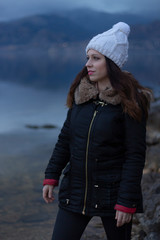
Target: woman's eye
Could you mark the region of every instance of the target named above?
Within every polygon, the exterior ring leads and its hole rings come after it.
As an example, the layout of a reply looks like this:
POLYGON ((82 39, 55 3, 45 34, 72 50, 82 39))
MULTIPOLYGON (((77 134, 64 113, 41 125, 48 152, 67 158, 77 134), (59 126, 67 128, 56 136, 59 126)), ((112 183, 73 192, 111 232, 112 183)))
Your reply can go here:
POLYGON ((92 57, 86 57, 87 62, 89 59, 95 60, 99 60, 101 58, 94 56, 92 57))
POLYGON ((94 57, 94 60, 99 60, 99 57, 94 57))

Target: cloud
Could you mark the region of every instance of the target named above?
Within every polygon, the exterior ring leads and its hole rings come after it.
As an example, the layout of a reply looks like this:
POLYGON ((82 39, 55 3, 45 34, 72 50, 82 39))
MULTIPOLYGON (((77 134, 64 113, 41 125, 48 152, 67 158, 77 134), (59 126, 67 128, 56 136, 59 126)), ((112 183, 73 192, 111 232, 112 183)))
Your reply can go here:
POLYGON ((79 1, 71 0, 1 0, 0 5, 0 20, 8 20, 34 14, 52 12, 58 10, 70 9, 84 7, 100 10, 102 10, 108 12, 122 12, 129 11, 127 12, 137 13, 144 12, 148 13, 149 11, 156 12, 160 11, 160 1, 158 0, 140 0, 142 1, 136 0, 120 0, 122 1, 114 0, 83 0, 79 1))
POLYGON ((108 8, 109 10, 118 11, 126 11, 138 13, 146 11, 155 11, 160 10, 160 1, 158 0, 140 0, 123 0, 119 1, 115 0, 110 1, 102 0, 103 7, 104 9, 108 8))

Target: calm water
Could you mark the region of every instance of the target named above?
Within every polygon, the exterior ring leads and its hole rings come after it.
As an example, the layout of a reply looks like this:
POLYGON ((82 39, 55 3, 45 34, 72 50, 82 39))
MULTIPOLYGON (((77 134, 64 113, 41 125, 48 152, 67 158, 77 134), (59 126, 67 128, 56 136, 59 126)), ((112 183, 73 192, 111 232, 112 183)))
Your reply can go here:
POLYGON ((65 101, 66 95, 65 91, 58 91, 54 93, 47 91, 37 90, 16 85, 10 83, 0 82, 0 111, 1 115, 0 120, 0 189, 0 240, 42 239, 46 240, 51 238, 50 237, 57 209, 57 200, 51 207, 44 204, 42 197, 42 184, 44 176, 44 171, 50 156, 60 130, 66 115, 65 101), (53 124, 58 127, 55 129, 39 129, 37 130, 25 128, 26 124, 40 125, 49 124, 53 124))
MULTIPOLYGON (((25 132, 29 130, 24 127, 28 124, 40 126, 46 124, 52 124, 60 128, 65 120, 67 109, 65 105, 67 93, 68 89, 58 89, 54 91, 45 90, 28 87, 23 86, 8 82, 0 81, 0 134, 15 132, 25 132)), ((153 89, 155 96, 160 97, 160 84, 158 81, 156 82, 151 81, 146 81, 145 85, 153 89)))
POLYGON ((67 91, 63 90, 52 91, 42 90, 38 90, 6 82, 0 82, 0 110, 1 114, 0 123, 0 133, 4 133, 7 132, 24 130, 25 124, 35 124, 41 125, 49 123, 54 124, 61 127, 65 117, 66 111, 65 103, 67 91))

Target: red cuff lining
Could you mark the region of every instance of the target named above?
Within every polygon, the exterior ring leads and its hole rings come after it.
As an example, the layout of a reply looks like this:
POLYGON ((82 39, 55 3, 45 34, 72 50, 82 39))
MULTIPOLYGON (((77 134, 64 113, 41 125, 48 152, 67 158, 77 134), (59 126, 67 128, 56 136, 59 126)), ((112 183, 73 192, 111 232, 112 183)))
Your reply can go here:
POLYGON ((44 179, 43 183, 43 187, 45 185, 51 185, 58 186, 58 180, 52 179, 44 179))
POLYGON ((131 213, 132 214, 136 212, 136 208, 130 208, 117 204, 116 204, 114 208, 116 210, 123 211, 121 212, 131 213))

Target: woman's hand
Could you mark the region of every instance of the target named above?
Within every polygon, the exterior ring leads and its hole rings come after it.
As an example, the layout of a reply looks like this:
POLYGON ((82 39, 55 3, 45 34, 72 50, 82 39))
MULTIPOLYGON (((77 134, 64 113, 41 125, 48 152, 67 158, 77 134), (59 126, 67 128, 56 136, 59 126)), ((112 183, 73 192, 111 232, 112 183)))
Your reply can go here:
POLYGON ((44 199, 46 203, 50 203, 54 201, 53 191, 54 187, 53 185, 45 185, 43 188, 43 199, 44 199))
POLYGON ((117 227, 119 227, 125 224, 125 223, 129 223, 130 222, 132 218, 132 214, 123 212, 118 210, 116 210, 116 214, 115 218, 117 221, 117 227))

